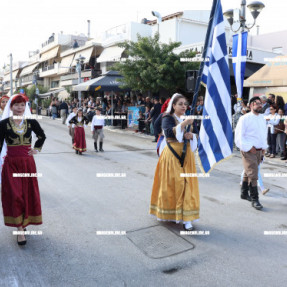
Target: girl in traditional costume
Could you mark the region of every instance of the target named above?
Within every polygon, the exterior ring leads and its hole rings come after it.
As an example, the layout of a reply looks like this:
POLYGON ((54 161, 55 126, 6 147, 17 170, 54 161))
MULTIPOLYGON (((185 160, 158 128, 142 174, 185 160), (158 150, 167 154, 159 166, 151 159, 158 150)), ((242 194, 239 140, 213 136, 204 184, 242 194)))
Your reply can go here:
POLYGON ((193 230, 192 221, 199 219, 199 194, 198 181, 196 176, 196 172, 194 152, 197 148, 197 139, 194 133, 185 131, 186 127, 193 124, 193 119, 187 119, 183 120, 180 116, 184 116, 187 106, 186 98, 180 94, 174 94, 168 105, 166 113, 162 118, 162 127, 166 144, 162 151, 156 168, 151 198, 150 214, 156 216, 158 220, 165 221, 173 221, 177 223, 183 223, 185 230, 193 230), (182 157, 184 144, 184 138, 187 142, 185 158, 182 157))
POLYGON ((81 153, 86 151, 85 129, 84 131, 84 128, 88 123, 89 122, 87 118, 84 115, 83 117, 83 113, 82 109, 78 109, 76 116, 72 118, 69 122, 71 125, 72 123, 72 128, 75 128, 74 133, 74 142, 73 147, 75 150, 76 154, 78 154, 82 155, 83 154, 81 153))
MULTIPOLYGON (((18 231, 24 231, 26 226, 31 225, 37 225, 42 224, 42 217, 40 197, 37 178, 37 171, 33 155, 40 151, 46 138, 44 132, 37 121, 33 119, 27 119, 31 114, 26 97, 20 94, 12 97, 8 102, 5 108, 0 126, 0 150, 5 150, 6 155, 2 170, 1 195, 4 218, 5 226, 18 227, 18 231), (33 148, 31 148, 32 136, 32 132, 36 133, 37 139, 33 148), (13 116, 9 116, 12 110, 13 116)), ((20 246, 26 244, 26 239, 24 235, 17 235, 17 241, 20 246)))

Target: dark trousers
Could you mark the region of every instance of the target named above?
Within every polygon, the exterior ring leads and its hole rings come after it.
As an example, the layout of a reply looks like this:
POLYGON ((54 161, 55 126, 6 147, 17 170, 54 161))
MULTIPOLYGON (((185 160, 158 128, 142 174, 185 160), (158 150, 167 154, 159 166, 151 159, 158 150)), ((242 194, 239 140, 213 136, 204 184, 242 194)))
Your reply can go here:
POLYGON ((275 156, 276 150, 276 142, 277 134, 271 134, 270 129, 269 127, 268 130, 268 144, 269 146, 268 151, 270 154, 274 154, 275 156))

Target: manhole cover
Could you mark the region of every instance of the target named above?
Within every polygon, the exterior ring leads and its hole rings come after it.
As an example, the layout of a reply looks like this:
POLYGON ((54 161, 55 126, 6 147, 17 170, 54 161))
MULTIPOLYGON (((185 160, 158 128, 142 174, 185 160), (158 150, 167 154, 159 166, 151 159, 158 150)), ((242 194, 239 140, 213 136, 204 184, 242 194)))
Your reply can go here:
POLYGON ((188 241, 172 232, 165 227, 157 225, 158 226, 154 226, 133 231, 127 232, 127 237, 146 255, 151 258, 156 259, 167 257, 174 255, 193 249, 194 245, 188 241))

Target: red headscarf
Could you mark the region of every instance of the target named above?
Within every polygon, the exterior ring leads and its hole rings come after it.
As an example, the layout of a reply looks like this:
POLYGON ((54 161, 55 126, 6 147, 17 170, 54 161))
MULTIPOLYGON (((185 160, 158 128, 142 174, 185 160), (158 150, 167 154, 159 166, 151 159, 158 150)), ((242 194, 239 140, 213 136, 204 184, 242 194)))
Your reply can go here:
POLYGON ((3 95, 0 99, 0 100, 5 99, 5 98, 9 100, 9 97, 7 95, 3 95))
POLYGON ((161 108, 161 113, 164 113, 166 110, 168 106, 168 104, 170 100, 170 99, 171 98, 167 99, 164 103, 161 108))
POLYGON ((21 94, 18 94, 14 96, 11 102, 11 108, 15 103, 19 103, 23 102, 26 103, 29 99, 25 96, 21 94))

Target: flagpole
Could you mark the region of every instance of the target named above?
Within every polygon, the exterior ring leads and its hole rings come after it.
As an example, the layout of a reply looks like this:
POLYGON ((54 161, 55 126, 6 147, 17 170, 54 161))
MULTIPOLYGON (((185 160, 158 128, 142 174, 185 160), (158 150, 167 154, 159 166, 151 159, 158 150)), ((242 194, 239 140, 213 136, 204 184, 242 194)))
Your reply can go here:
POLYGON ((213 2, 210 16, 209 21, 208 27, 205 40, 203 52, 202 56, 203 60, 200 64, 199 72, 197 77, 196 82, 195 90, 192 103, 192 107, 191 112, 192 110, 194 116, 195 112, 195 108, 197 100, 200 87, 200 84, 204 66, 207 50, 209 42, 209 36, 211 32, 212 24, 213 19, 214 15, 218 0, 213 0, 213 2))
MULTIPOLYGON (((203 71, 206 55, 209 42, 209 36, 211 32, 212 27, 212 23, 217 4, 218 0, 213 0, 213 2, 209 20, 208 27, 205 40, 203 52, 202 56, 203 60, 202 62, 201 60, 199 72, 197 77, 196 82, 195 90, 192 103, 191 113, 194 115, 195 113, 195 106, 197 101, 199 89, 200 87, 200 83, 203 71)), ((184 138, 184 142, 182 154, 182 165, 183 167, 183 163, 186 152, 187 146, 187 140, 185 139, 184 138)), ((191 125, 188 125, 186 132, 190 132, 191 125)))

